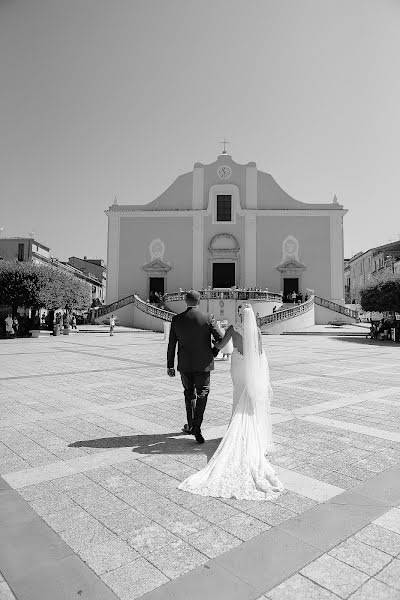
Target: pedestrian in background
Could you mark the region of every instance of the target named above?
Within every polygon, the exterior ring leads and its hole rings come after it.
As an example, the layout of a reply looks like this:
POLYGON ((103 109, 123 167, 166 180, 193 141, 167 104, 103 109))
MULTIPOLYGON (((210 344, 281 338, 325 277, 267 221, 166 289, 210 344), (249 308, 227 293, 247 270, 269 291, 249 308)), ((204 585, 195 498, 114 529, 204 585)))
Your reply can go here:
POLYGON ((9 338, 14 337, 13 319, 11 314, 8 314, 4 321, 5 323, 6 337, 9 338))
POLYGON ((18 335, 19 329, 19 322, 17 317, 16 315, 13 319, 13 328, 15 333, 15 337, 19 336, 18 335))
POLYGON ((115 334, 113 333, 115 326, 115 319, 113 314, 110 318, 110 336, 112 336, 115 334))

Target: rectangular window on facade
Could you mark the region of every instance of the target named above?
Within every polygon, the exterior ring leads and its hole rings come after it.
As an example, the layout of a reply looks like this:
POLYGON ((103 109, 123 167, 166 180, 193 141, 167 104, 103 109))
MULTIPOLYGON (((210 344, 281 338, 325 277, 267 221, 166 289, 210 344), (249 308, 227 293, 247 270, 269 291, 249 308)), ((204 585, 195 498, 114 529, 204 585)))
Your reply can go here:
POLYGON ((231 195, 217 195, 217 221, 223 221, 227 222, 232 220, 232 199, 231 195))
POLYGON ((23 261, 24 259, 24 245, 23 243, 19 243, 18 246, 18 261, 23 261))

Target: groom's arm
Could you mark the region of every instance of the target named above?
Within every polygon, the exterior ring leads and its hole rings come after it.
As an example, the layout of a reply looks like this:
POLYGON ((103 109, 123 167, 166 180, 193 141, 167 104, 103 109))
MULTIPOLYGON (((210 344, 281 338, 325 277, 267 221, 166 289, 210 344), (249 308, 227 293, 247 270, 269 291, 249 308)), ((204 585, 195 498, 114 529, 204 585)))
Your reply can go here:
POLYGON ((211 333, 215 341, 219 342, 223 337, 223 335, 217 325, 215 318, 213 314, 211 314, 210 317, 210 327, 211 333))
POLYGON ((177 338, 173 321, 172 320, 170 330, 168 346, 167 351, 167 372, 171 369, 174 370, 175 360, 175 354, 177 342, 177 338))
MULTIPOLYGON (((223 335, 219 329, 214 316, 212 313, 210 316, 210 329, 212 336, 214 339, 214 343, 220 341, 223 337, 223 335)), ((214 357, 218 356, 219 350, 215 344, 212 348, 212 352, 214 357)))

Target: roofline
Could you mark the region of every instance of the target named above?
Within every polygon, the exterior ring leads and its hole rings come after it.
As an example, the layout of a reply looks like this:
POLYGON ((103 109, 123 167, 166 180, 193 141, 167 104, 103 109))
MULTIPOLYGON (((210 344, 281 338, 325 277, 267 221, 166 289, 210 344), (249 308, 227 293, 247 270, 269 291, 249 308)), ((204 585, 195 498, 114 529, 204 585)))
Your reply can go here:
POLYGON ((0 237, 0 242, 4 240, 14 240, 29 241, 34 243, 42 248, 47 249, 45 250, 50 251, 50 248, 43 244, 44 243, 39 242, 34 238, 28 236, 24 237, 20 236, 11 236, 9 237, 0 237))
POLYGON ((355 260, 360 258, 369 252, 376 253, 374 252, 380 251, 391 246, 395 244, 399 244, 399 252, 400 250, 400 240, 399 240, 395 242, 391 242, 387 244, 384 244, 380 246, 373 247, 363 252, 357 253, 352 257, 349 259, 349 263, 355 260))
MULTIPOLYGON (((114 205, 104 211, 106 215, 117 213, 137 213, 141 216, 150 215, 157 215, 162 214, 186 216, 197 214, 207 213, 207 209, 169 209, 143 210, 142 205, 120 205, 117 210, 114 205)), ((244 213, 255 214, 268 214, 272 212, 300 212, 305 213, 318 211, 326 213, 337 211, 345 214, 349 211, 340 205, 324 204, 307 204, 305 208, 300 206, 291 208, 282 207, 272 208, 257 208, 253 209, 243 208, 240 210, 244 213)))

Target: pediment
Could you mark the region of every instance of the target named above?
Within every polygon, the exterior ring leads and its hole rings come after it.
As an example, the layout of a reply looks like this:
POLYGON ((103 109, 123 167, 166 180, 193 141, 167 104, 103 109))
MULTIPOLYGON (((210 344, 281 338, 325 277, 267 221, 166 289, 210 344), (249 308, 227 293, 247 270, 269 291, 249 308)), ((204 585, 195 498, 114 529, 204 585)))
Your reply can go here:
POLYGON ((168 272, 172 268, 170 264, 167 263, 160 259, 156 259, 144 265, 143 268, 146 272, 168 272))
POLYGON ((228 233, 221 233, 214 236, 210 242, 208 250, 211 255, 215 257, 236 256, 240 249, 239 243, 236 238, 232 235, 228 233))
POLYGON ((281 272, 283 273, 294 272, 300 272, 304 271, 307 267, 299 261, 296 260, 292 258, 288 260, 287 260, 283 263, 277 266, 276 269, 281 272))

